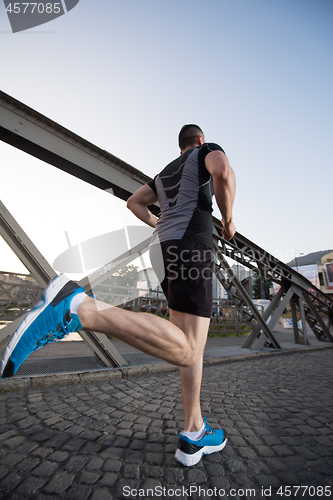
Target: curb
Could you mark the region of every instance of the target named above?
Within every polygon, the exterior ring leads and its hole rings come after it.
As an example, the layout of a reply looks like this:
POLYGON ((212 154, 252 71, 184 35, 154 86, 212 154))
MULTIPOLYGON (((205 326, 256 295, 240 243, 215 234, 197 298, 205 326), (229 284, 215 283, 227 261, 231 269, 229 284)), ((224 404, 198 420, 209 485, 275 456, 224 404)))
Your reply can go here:
MULTIPOLYGON (((156 364, 128 367, 113 368, 89 372, 72 373, 52 375, 46 375, 22 378, 0 379, 0 393, 17 391, 41 387, 51 387, 63 385, 68 385, 91 382, 100 382, 133 377, 178 371, 179 367, 166 363, 161 364, 156 364)), ((303 353, 309 353, 329 349, 333 349, 333 344, 321 346, 309 346, 298 348, 248 354, 204 360, 204 366, 211 366, 219 364, 232 363, 254 360, 261 358, 283 355, 289 355, 303 353)))

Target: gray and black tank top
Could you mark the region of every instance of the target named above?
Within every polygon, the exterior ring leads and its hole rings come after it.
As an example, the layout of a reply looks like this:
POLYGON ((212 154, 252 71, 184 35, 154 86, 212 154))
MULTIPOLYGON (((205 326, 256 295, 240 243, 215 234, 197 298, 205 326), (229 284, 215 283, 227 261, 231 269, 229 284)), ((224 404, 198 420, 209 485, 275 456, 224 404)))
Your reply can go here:
POLYGON ((153 242, 157 240, 162 241, 185 239, 203 242, 212 247, 212 207, 213 185, 211 176, 205 166, 205 156, 215 150, 224 151, 219 145, 212 143, 206 143, 202 145, 187 151, 168 165, 148 184, 156 194, 160 203, 161 213, 154 233, 153 242))

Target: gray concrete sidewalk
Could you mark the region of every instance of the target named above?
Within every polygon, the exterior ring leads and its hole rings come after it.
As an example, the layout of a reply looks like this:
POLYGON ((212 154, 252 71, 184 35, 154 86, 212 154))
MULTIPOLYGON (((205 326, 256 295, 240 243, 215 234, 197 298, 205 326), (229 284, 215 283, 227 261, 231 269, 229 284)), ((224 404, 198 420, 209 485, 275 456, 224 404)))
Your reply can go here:
MULTIPOLYGON (((83 377, 87 381, 90 375, 90 380, 113 378, 120 376, 154 371, 155 372, 176 369, 162 360, 148 355, 119 340, 111 340, 115 347, 122 355, 127 363, 127 366, 120 369, 107 368, 97 357, 83 341, 76 341, 81 338, 76 334, 71 334, 68 338, 77 340, 64 341, 50 344, 32 354, 23 364, 17 373, 17 377, 8 382, 0 380, 0 391, 12 386, 16 388, 23 387, 30 383, 34 386, 61 383, 65 381, 75 383, 83 377)), ((292 330, 287 330, 278 325, 274 331, 274 335, 282 347, 281 351, 271 348, 260 350, 245 349, 241 347, 246 337, 224 337, 208 338, 204 356, 205 363, 215 363, 226 362, 235 356, 247 359, 251 357, 288 352, 295 349, 299 350, 310 349, 306 346, 295 344, 292 330)), ((328 345, 317 340, 313 333, 309 331, 308 338, 313 349, 328 345)))

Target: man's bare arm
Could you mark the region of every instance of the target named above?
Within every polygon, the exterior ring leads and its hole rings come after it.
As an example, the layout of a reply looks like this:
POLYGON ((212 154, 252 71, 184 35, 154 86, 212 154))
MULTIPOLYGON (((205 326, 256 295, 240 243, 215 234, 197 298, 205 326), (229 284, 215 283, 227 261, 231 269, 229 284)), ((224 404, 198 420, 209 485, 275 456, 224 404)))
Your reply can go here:
POLYGON ((154 191, 146 184, 140 188, 132 195, 131 195, 127 201, 127 206, 135 216, 148 225, 153 228, 156 226, 158 219, 151 213, 147 207, 157 202, 158 198, 154 191))
POLYGON ((213 151, 207 155, 205 161, 206 168, 211 175, 213 180, 214 192, 217 203, 222 215, 223 233, 223 237, 229 241, 234 235, 236 231, 235 224, 234 226, 232 211, 234 202, 236 186, 235 175, 229 164, 227 156, 222 151, 213 151))

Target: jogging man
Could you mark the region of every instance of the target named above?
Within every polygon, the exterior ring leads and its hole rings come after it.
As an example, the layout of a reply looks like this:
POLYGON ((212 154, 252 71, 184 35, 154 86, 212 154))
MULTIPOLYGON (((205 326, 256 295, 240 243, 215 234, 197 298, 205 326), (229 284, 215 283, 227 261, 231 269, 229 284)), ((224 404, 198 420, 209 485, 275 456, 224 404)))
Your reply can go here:
POLYGON ((58 340, 71 332, 83 330, 94 331, 118 338, 148 354, 180 367, 182 387, 184 416, 184 429, 179 436, 179 445, 175 455, 176 459, 187 466, 196 465, 203 455, 222 450, 227 441, 223 430, 213 430, 202 416, 200 402, 204 347, 206 342, 212 307, 212 195, 213 191, 222 216, 224 239, 230 240, 235 234, 232 212, 235 193, 235 177, 224 152, 218 144, 206 143, 202 130, 195 124, 183 126, 179 134, 180 157, 169 164, 150 182, 143 186, 128 199, 127 206, 139 219, 155 229, 150 251, 152 262, 167 298, 170 312, 170 322, 150 314, 126 311, 95 300, 87 296, 83 289, 63 275, 56 277, 45 290, 42 298, 25 318, 12 337, 6 349, 2 363, 1 376, 6 377, 13 376, 25 359, 35 350, 50 342, 58 340), (160 202, 161 213, 158 219, 146 207, 160 202))

